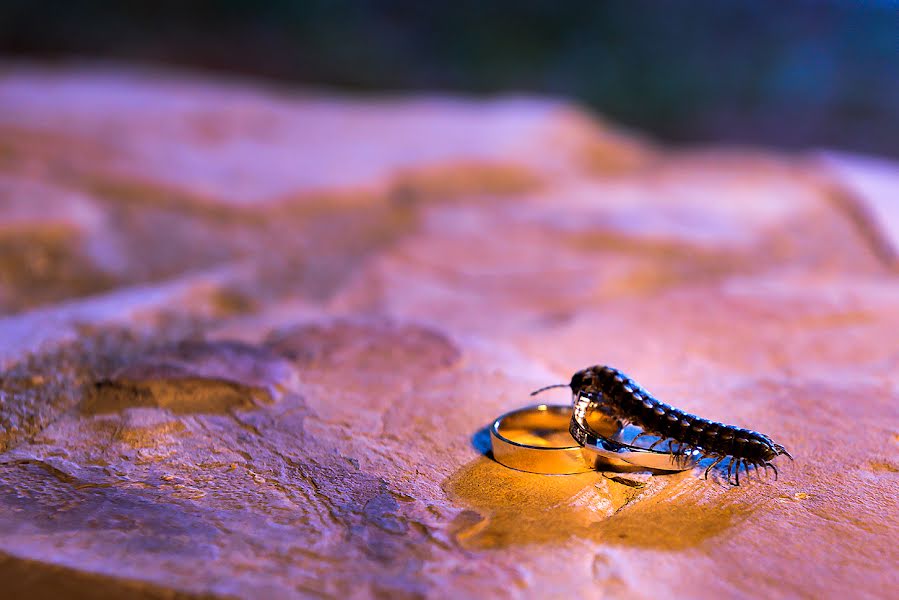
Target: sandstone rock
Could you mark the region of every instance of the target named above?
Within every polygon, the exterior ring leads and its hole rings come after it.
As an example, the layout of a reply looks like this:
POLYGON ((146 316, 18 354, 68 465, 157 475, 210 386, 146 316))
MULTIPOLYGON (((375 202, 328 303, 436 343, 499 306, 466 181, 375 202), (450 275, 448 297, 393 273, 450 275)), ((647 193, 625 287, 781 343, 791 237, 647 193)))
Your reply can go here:
POLYGON ((0 308, 5 313, 100 291, 113 287, 116 281, 113 272, 115 265, 108 260, 115 250, 101 233, 107 224, 102 210, 83 195, 27 177, 0 174, 0 285, 0 308))
POLYGON ((108 182, 136 182, 138 190, 147 186, 174 189, 195 198, 240 205, 282 201, 292 197, 313 198, 318 194, 343 197, 386 185, 399 173, 456 163, 471 164, 492 177, 491 165, 503 173, 514 167, 537 173, 568 169, 588 155, 592 166, 639 164, 642 153, 637 142, 597 126, 575 109, 559 102, 513 97, 483 102, 434 97, 393 100, 356 101, 198 81, 158 73, 88 72, 23 69, 10 65, 0 81, 0 124, 36 133, 64 135, 82 147, 99 149, 93 157, 61 156, 77 171, 108 182), (610 146, 629 157, 625 163, 619 155, 604 160, 610 146), (543 150, 550 145, 554 151, 548 156, 543 150))
MULTIPOLYGON (((822 162, 743 151, 659 151, 555 100, 346 99, 164 74, 7 66, 0 80, 0 241, 16 257, 49 246, 49 231, 62 232, 46 278, 2 259, 0 354, 0 570, 9 594, 25 597, 611 597, 889 597, 896 587, 899 444, 898 283, 871 230, 841 199, 845 187, 822 162), (620 366, 662 399, 697 414, 763 431, 790 449, 796 462, 778 460, 779 480, 754 477, 737 489, 700 471, 645 477, 629 474, 534 475, 506 469, 490 458, 484 430, 496 415, 533 401, 527 393, 595 362, 620 366)), ((567 403, 568 392, 555 389, 539 399, 567 403)))
POLYGON ((837 153, 824 153, 821 159, 830 174, 845 193, 843 194, 844 205, 857 218, 862 229, 869 234, 870 242, 894 268, 899 264, 899 195, 897 195, 897 165, 891 161, 837 153))
POLYGON ((278 399, 286 388, 297 386, 297 374, 287 362, 273 354, 244 344, 231 342, 203 343, 194 342, 163 349, 154 356, 143 357, 137 362, 129 364, 108 378, 101 379, 95 385, 94 391, 82 405, 82 410, 89 414, 113 412, 140 406, 149 406, 163 408, 176 413, 217 413, 239 408, 250 408, 261 402, 272 402, 278 399))

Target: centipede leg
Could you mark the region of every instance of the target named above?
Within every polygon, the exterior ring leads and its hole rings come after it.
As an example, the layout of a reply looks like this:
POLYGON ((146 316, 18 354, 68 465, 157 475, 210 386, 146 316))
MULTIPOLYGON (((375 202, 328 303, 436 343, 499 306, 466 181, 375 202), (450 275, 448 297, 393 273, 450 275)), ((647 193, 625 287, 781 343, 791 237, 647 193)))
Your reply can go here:
POLYGON ((688 445, 684 452, 683 457, 684 465, 691 464, 691 462, 693 466, 696 466, 698 462, 704 457, 700 452, 697 456, 698 450, 694 445, 688 445))
POLYGON ((673 458, 679 455, 682 444, 678 443, 677 444, 677 449, 674 449, 674 444, 669 445, 669 451, 673 458))
POLYGON ((688 448, 688 445, 684 443, 678 443, 676 450, 672 450, 672 456, 676 465, 680 468, 685 467, 687 463, 688 453, 684 450, 688 448))
POLYGON ((690 445, 686 443, 678 446, 677 453, 676 461, 679 467, 685 467, 689 464, 689 460, 692 455, 693 449, 690 445))
POLYGON ((748 469, 747 470, 747 477, 748 477, 750 470, 751 467, 751 471, 756 474, 757 479, 761 482, 761 476, 758 472, 759 464, 758 462, 751 462, 748 469))
POLYGON ((756 475, 758 480, 761 481, 761 474, 759 473, 759 469, 760 463, 758 462, 751 462, 750 465, 752 467, 753 471, 756 475))
POLYGON ((764 464, 767 467, 772 467, 770 468, 774 471, 775 477, 775 481, 779 480, 778 479, 778 471, 776 467, 776 466, 769 462, 768 462, 764 464))
POLYGON ((640 438, 642 436, 652 437, 654 436, 650 433, 643 431, 639 433, 631 440, 630 445, 635 445, 636 440, 640 438))
POLYGON ((745 469, 745 477, 747 481, 751 481, 751 470, 752 464, 750 461, 743 459, 742 463, 745 469))
POLYGON ((739 473, 741 467, 742 461, 741 459, 737 459, 736 463, 735 476, 736 486, 740 486, 739 473))
POLYGON ((654 442, 650 445, 649 450, 651 450, 657 445, 667 440, 668 438, 661 437, 656 441, 654 442))
POLYGON ((721 462, 725 459, 724 458, 723 456, 717 458, 706 470, 704 475, 704 479, 708 479, 708 475, 711 470, 721 462))

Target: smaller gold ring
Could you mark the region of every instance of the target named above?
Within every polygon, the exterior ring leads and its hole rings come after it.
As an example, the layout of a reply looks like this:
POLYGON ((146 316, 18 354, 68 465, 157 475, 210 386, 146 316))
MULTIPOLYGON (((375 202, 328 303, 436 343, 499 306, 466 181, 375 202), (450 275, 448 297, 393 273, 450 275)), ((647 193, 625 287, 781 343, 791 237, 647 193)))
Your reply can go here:
POLYGON ((571 405, 551 405, 541 404, 506 413, 496 419, 490 429, 493 454, 495 460, 506 467, 532 473, 564 475, 593 471, 593 467, 585 459, 582 448, 568 433, 573 411, 571 405))

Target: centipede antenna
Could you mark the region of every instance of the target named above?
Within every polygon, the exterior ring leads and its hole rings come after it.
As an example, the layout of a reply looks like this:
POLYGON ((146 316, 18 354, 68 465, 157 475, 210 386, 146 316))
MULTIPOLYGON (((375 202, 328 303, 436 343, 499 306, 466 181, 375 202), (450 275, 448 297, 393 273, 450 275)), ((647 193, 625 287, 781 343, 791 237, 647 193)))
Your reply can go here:
POLYGON ((565 387, 569 387, 569 384, 561 383, 563 384, 555 384, 543 387, 530 393, 530 396, 534 396, 547 390, 556 388, 565 387))

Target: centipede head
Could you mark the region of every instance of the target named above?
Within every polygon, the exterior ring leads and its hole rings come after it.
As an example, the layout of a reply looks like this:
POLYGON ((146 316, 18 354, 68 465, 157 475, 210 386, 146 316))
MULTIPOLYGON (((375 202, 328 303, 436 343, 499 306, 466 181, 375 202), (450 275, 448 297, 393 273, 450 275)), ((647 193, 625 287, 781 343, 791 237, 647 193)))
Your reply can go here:
POLYGON ((761 434, 756 434, 764 441, 760 444, 753 444, 751 448, 757 449, 758 453, 757 458, 767 462, 772 460, 778 456, 783 455, 787 456, 792 462, 793 458, 792 455, 788 452, 784 446, 777 444, 772 441, 768 437, 761 434))
POLYGON ((585 393, 590 394, 597 394, 601 393, 600 366, 593 366, 579 371, 574 374, 569 385, 575 394, 585 393))
POLYGON ((792 456, 786 449, 786 448, 778 444, 774 444, 774 448, 776 455, 784 455, 788 457, 792 461, 794 460, 792 456))

